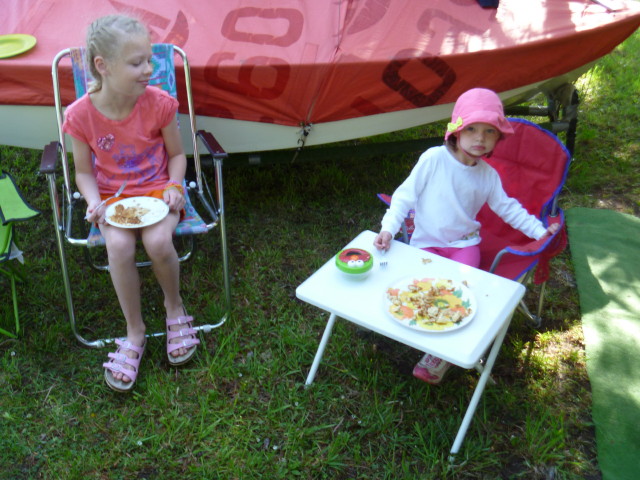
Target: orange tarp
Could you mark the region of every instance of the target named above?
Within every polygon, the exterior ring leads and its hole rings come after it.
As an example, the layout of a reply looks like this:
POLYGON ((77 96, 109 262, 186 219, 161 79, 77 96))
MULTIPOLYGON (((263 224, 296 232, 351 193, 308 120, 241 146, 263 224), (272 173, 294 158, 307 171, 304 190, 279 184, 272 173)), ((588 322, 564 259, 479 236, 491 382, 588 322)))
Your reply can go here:
MULTIPOLYGON (((498 9, 482 9, 475 0, 314 0, 206 0, 4 0, 0 34, 23 33, 34 35, 39 43, 25 54, 0 60, 0 105, 53 105, 50 64, 57 51, 70 46, 83 45, 86 26, 96 17, 114 12, 132 13, 142 18, 152 31, 154 42, 171 42, 185 49, 190 59, 197 113, 201 115, 291 125, 332 121, 453 102, 459 94, 471 87, 484 86, 500 92, 554 77, 573 70, 608 53, 637 29, 640 23, 639 2, 617 2, 621 9, 613 12, 591 0, 501 0, 498 9)), ((63 102, 73 100, 69 70, 63 86, 63 102)))

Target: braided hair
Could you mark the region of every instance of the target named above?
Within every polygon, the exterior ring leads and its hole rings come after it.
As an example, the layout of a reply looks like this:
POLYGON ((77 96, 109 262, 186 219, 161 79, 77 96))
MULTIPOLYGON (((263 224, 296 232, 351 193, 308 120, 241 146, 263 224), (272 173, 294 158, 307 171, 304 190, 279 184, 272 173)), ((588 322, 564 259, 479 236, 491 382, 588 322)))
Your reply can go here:
POLYGON ((135 18, 123 15, 114 14, 101 17, 94 21, 88 28, 86 40, 86 60, 94 80, 89 87, 89 92, 92 93, 101 89, 102 85, 102 77, 95 67, 95 57, 100 56, 107 60, 112 60, 118 58, 122 49, 126 37, 133 35, 142 35, 149 36, 149 32, 143 23, 135 18))

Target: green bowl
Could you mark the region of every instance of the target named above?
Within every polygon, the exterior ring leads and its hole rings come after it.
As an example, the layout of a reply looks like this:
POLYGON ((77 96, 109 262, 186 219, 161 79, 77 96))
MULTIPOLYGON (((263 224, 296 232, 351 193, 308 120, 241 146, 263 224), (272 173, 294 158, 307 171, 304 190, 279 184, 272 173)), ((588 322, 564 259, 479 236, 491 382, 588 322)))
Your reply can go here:
POLYGON ((357 248, 348 248, 338 252, 335 257, 335 262, 337 269, 351 277, 362 277, 368 275, 373 266, 373 255, 369 252, 363 249, 357 248))

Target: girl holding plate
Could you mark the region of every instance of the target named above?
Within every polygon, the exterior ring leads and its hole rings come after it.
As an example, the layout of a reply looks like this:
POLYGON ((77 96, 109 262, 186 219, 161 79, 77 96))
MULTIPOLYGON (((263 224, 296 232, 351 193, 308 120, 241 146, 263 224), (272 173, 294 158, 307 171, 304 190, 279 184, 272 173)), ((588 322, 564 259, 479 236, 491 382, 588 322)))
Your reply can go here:
POLYGON ((154 273, 163 291, 167 328, 167 355, 170 365, 182 365, 191 359, 199 342, 192 326, 193 318, 187 315, 180 293, 179 261, 173 242, 173 234, 186 203, 182 185, 186 169, 186 160, 176 120, 178 101, 160 89, 149 85, 153 68, 150 36, 146 27, 136 19, 119 15, 110 15, 93 21, 88 30, 86 52, 88 65, 95 80, 87 93, 66 109, 63 130, 71 136, 77 186, 87 203, 87 220, 98 224, 106 243, 110 274, 127 326, 126 337, 116 341, 118 348, 104 365, 106 383, 116 391, 130 391, 135 383, 146 345, 145 324, 142 317, 140 279, 135 263, 136 241, 140 238, 152 263, 154 273), (158 222, 138 229, 120 228, 105 222, 106 206, 101 204, 102 200, 112 197, 125 180, 127 185, 122 197, 144 196, 158 198, 168 205, 169 213, 158 222))

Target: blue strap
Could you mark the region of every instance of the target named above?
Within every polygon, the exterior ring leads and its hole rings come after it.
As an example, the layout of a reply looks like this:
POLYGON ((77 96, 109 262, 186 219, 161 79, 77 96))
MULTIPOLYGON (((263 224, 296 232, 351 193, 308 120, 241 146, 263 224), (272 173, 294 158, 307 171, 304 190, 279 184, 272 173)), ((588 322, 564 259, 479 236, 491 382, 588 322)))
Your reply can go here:
MULTIPOLYGON (((177 92, 174 57, 174 48, 172 44, 152 44, 152 53, 153 73, 149 83, 159 87, 177 99, 177 92)), ((88 65, 84 47, 70 48, 70 56, 72 64, 74 82, 76 97, 78 98, 82 96, 87 92, 89 84, 94 81, 88 65)))

